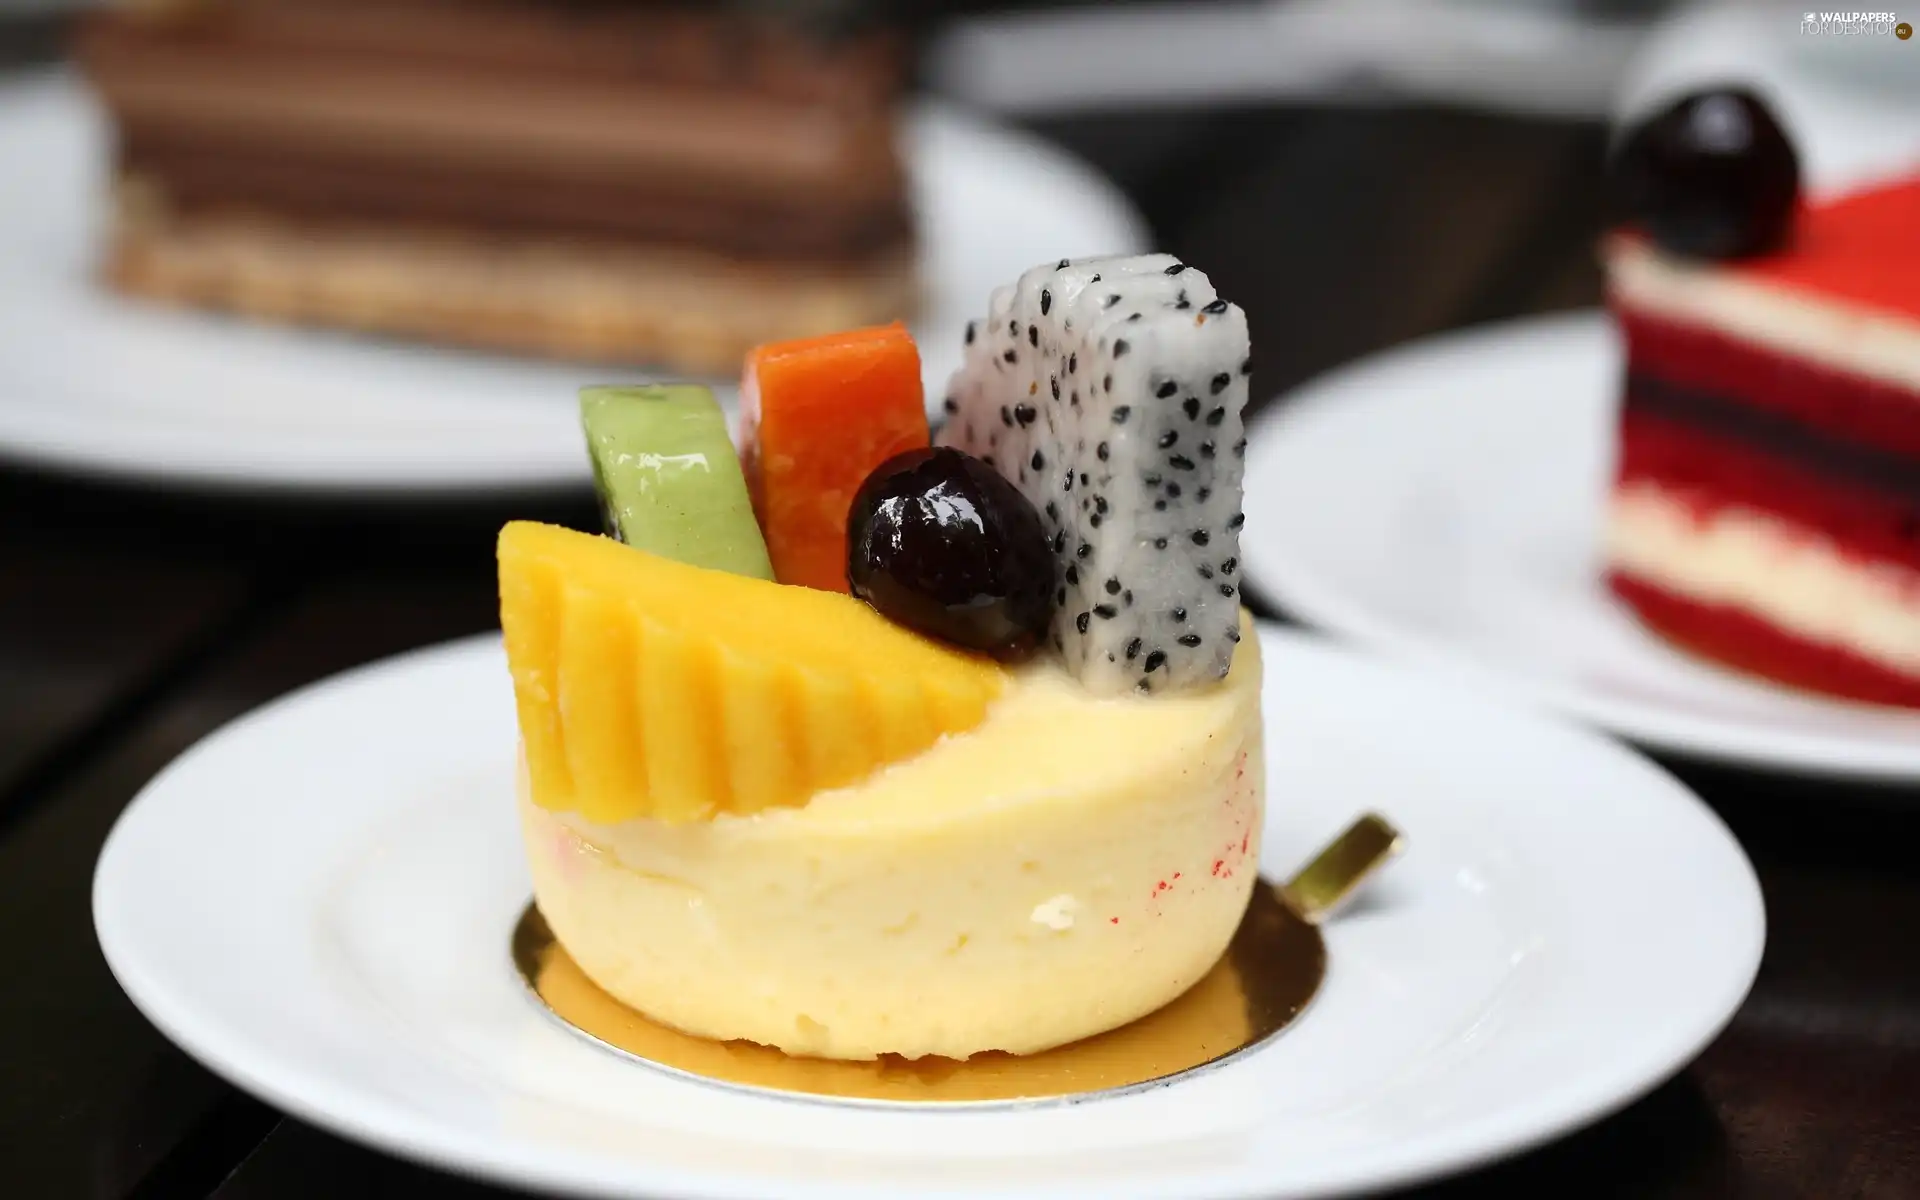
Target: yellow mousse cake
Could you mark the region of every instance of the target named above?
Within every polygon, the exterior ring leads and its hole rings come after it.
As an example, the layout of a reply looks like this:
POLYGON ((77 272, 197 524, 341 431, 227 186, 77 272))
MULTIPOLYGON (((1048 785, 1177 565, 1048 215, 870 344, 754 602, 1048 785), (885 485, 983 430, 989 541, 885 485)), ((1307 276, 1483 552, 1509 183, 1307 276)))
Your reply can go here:
POLYGON ((851 598, 686 566, 579 533, 516 523, 501 536, 503 614, 524 733, 521 806, 536 900, 556 936, 590 980, 645 1015, 689 1033, 833 1059, 1040 1051, 1117 1027, 1169 1003, 1203 976, 1225 950, 1253 887, 1263 807, 1258 641, 1245 635, 1226 679, 1171 696, 1093 696, 1049 658, 1010 670, 946 649, 888 622, 851 598), (870 680, 909 670, 932 697, 914 735, 925 744, 875 768, 851 762, 852 781, 810 792, 803 803, 746 804, 752 781, 803 779, 837 731, 831 697, 857 696, 851 730, 880 745, 875 726, 915 727, 897 715, 913 701, 869 691, 870 680), (647 743, 648 714, 679 704, 670 742, 647 743), (703 793, 731 800, 717 813, 674 804, 693 778, 703 793), (782 642, 751 606, 773 602, 798 624, 782 642), (835 662, 827 643, 840 637, 864 651, 835 662), (784 713, 785 741, 764 728, 767 712, 784 713), (941 717, 965 729, 938 733, 941 717), (676 611, 675 595, 700 597, 676 611))
POLYGON ((581 408, 608 537, 516 521, 499 538, 501 616, 521 741, 520 809, 538 909, 579 971, 616 1001, 683 1033, 826 1059, 1034 1054, 1118 1028, 1169 1004, 1209 974, 1240 926, 1255 886, 1264 810, 1260 650, 1238 592, 1249 345, 1245 315, 1183 261, 1152 255, 1043 263, 992 295, 986 319, 969 324, 937 440, 927 423, 917 350, 903 328, 856 331, 761 348, 749 357, 739 455, 711 394, 691 384, 589 388, 581 408))
POLYGON ((1121 1026, 1175 999, 1214 966, 1243 915, 1254 879, 1263 808, 1258 644, 1248 631, 1228 678, 1215 687, 1164 698, 1092 699, 1055 664, 1021 668, 981 723, 855 785, 817 794, 808 804, 672 825, 648 818, 607 825, 543 808, 523 784, 522 811, 537 902, 558 939, 595 984, 648 1016, 692 1034, 767 1044, 795 1054, 836 1058, 1036 1052, 1121 1026))

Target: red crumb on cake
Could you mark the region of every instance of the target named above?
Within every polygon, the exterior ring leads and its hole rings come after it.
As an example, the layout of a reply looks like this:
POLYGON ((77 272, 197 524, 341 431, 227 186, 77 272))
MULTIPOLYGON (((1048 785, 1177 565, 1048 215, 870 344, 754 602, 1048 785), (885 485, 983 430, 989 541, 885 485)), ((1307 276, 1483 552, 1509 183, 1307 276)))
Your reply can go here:
POLYGON ((1665 639, 1689 651, 1742 672, 1791 686, 1873 704, 1920 708, 1920 678, 1887 669, 1845 649, 1804 640, 1741 608, 1692 601, 1620 571, 1610 571, 1606 577, 1610 590, 1633 609, 1641 621, 1665 639))
POLYGON ((1252 790, 1246 781, 1249 752, 1242 749, 1233 762, 1234 779, 1239 786, 1229 789, 1226 803, 1234 809, 1233 822, 1220 854, 1211 862, 1210 875, 1218 879, 1231 879, 1247 857, 1251 843, 1251 828, 1255 818, 1253 811, 1244 804, 1252 790))
POLYGON ((1223 879, 1231 879, 1234 875, 1236 867, 1241 864, 1247 855, 1250 844, 1250 830, 1244 830, 1239 833, 1237 842, 1229 842, 1220 858, 1214 860, 1211 873, 1215 877, 1223 879))

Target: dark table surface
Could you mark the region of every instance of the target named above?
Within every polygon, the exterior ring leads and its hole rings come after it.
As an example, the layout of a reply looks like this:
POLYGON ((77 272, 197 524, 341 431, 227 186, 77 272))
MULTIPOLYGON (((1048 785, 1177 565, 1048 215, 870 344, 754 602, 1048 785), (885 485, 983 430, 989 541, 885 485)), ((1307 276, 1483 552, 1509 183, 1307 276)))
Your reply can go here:
MULTIPOLYGON (((11 964, 0 997, 0 1197, 257 1198, 402 1194, 425 1198, 505 1194, 385 1158, 281 1115, 217 1080, 172 1047, 132 1008, 108 974, 93 938, 88 894, 94 858, 113 818, 152 774, 205 733, 276 694, 379 656, 494 626, 493 534, 503 517, 534 516, 591 527, 589 497, 509 497, 399 506, 209 498, 70 480, 0 466, 0 933, 11 964)), ((1257 108, 1048 119, 1035 125, 1110 172, 1145 211, 1159 246, 1201 266, 1254 316, 1259 393, 1276 394, 1326 368, 1409 338, 1470 323, 1593 304, 1599 281, 1592 257, 1603 129, 1413 106, 1365 111, 1257 108)), ((1459 1198, 1522 1189, 1541 1196, 1920 1198, 1920 792, 1853 788, 1670 763, 1732 826, 1759 867, 1772 928, 1760 979, 1728 1030, 1674 1080, 1597 1126, 1517 1160, 1412 1194, 1459 1198)), ((0 62, 42 55, 53 39, 0 31, 0 62)))

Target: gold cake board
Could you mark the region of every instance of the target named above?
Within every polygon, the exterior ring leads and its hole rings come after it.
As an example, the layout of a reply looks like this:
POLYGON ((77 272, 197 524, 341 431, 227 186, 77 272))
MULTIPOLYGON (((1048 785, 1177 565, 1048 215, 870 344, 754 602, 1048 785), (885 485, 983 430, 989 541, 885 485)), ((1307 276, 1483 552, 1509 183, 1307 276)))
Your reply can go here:
POLYGON ((1224 956, 1202 980, 1170 1004, 1122 1028, 1042 1053, 1021 1056, 989 1051, 964 1060, 886 1056, 871 1062, 797 1058, 772 1048, 744 1041, 721 1042, 689 1035, 655 1022, 619 1002, 590 981, 555 939, 537 908, 529 904, 513 932, 512 955, 519 974, 537 998, 568 1027, 611 1050, 673 1072, 752 1089, 851 1101, 932 1104, 1026 1101, 1118 1091, 1164 1081, 1252 1048, 1281 1031, 1305 1010, 1325 976, 1326 950, 1320 932, 1281 901, 1271 886, 1256 886, 1246 914, 1224 956))
POLYGON ((535 905, 528 904, 511 936, 512 962, 533 996, 568 1028, 614 1052, 671 1073, 744 1089, 856 1103, 905 1105, 1018 1103, 1108 1094, 1166 1082, 1252 1049, 1282 1031, 1305 1011, 1325 977, 1327 952, 1317 925, 1402 848, 1401 834, 1380 815, 1368 812, 1350 826, 1283 886, 1258 882, 1226 953, 1199 982, 1165 1007, 1118 1029, 1030 1056, 988 1051, 963 1060, 886 1056, 869 1062, 800 1058, 757 1043, 699 1038, 650 1020, 595 986, 560 945, 535 905))

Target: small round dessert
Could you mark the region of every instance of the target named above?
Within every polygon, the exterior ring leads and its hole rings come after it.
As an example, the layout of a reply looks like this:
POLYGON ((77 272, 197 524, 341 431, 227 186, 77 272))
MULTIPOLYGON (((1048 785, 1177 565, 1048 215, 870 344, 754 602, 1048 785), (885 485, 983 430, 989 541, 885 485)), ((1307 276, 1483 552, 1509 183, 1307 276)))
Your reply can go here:
POLYGON ((1018 668, 981 723, 857 784, 816 794, 807 804, 673 825, 646 818, 607 825, 541 807, 523 779, 521 807, 537 903, 555 934, 586 975, 616 998, 656 1020, 706 1038, 751 1040, 798 1055, 846 1059, 1038 1052, 1122 1026, 1174 1000, 1216 964, 1240 921, 1255 881, 1264 805, 1259 645, 1248 621, 1227 679, 1173 696, 1094 698, 1052 661, 1018 668))
POLYGON ((501 617, 523 748, 522 812, 537 903, 552 933, 584 974, 617 1000, 685 1033, 836 1060, 1040 1052, 1117 1028, 1166 1005, 1207 975, 1234 937, 1255 887, 1264 803, 1259 648, 1238 594, 1249 345, 1245 315, 1187 263, 1159 255, 1042 263, 991 296, 987 321, 968 325, 965 364, 950 382, 941 447, 927 450, 917 371, 877 371, 875 346, 897 369, 912 349, 883 329, 760 351, 748 373, 747 471, 662 469, 671 434, 710 465, 718 409, 685 389, 608 397, 596 465, 627 546, 553 527, 512 522, 500 537, 501 617), (773 580, 764 576, 742 491, 765 523, 773 580), (888 436, 846 441, 860 411, 913 415, 865 422, 888 436), (687 562, 723 541, 735 552, 726 565, 687 562), (781 366, 806 358, 805 388, 781 366))

